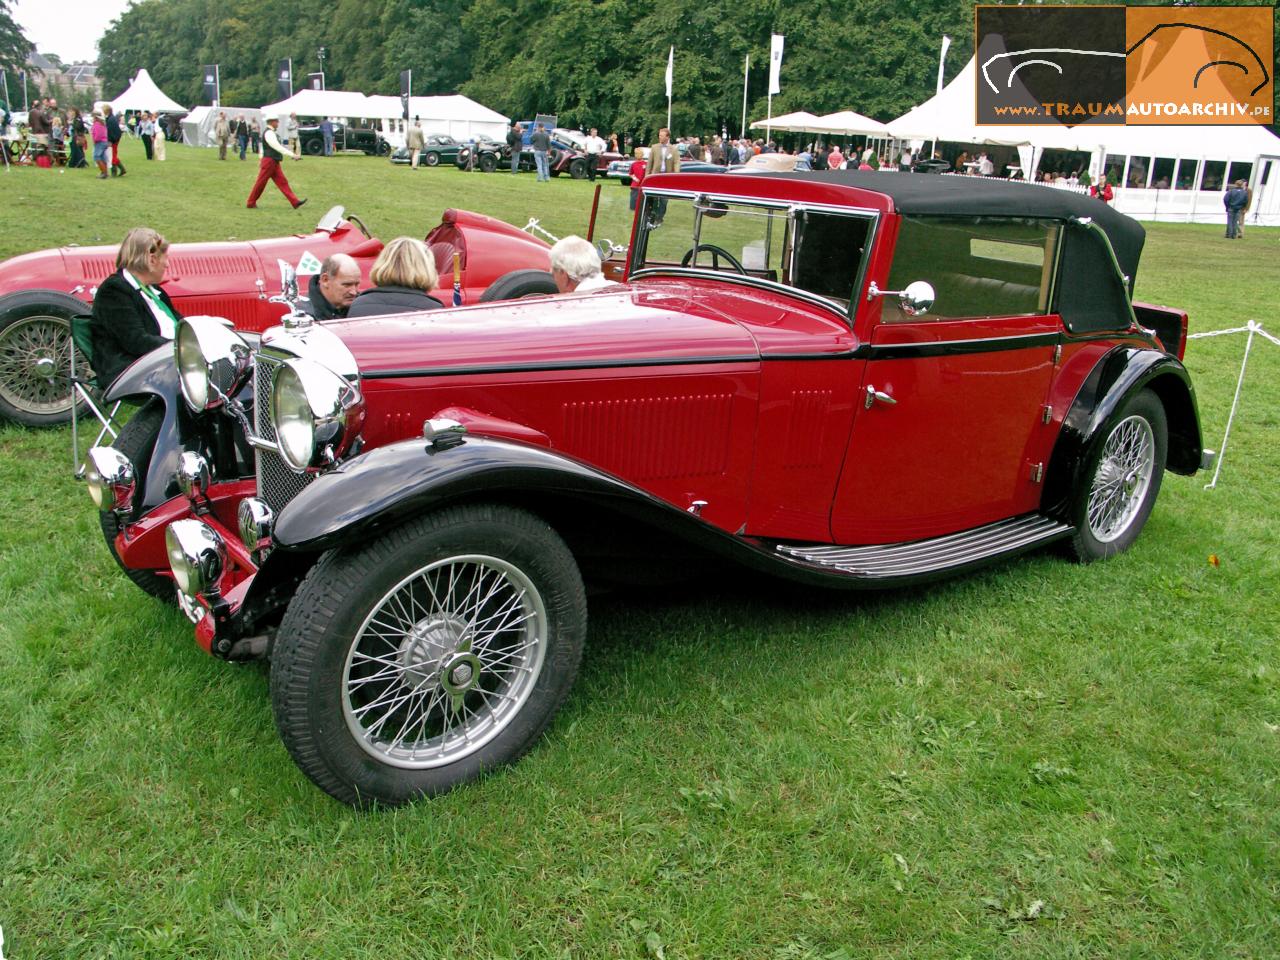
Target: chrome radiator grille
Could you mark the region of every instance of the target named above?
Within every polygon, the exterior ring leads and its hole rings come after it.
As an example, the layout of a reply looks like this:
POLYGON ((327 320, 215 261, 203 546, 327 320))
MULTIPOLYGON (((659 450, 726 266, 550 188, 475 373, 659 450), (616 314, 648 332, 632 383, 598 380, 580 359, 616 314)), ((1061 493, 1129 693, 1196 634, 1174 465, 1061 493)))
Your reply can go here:
MULTIPOLYGON (((277 453, 257 448, 256 453, 257 494, 276 513, 314 479, 314 474, 299 474, 290 469, 277 453)), ((277 439, 270 417, 270 401, 273 376, 282 364, 280 360, 258 353, 255 357, 255 379, 254 426, 258 437, 274 443, 277 439)))

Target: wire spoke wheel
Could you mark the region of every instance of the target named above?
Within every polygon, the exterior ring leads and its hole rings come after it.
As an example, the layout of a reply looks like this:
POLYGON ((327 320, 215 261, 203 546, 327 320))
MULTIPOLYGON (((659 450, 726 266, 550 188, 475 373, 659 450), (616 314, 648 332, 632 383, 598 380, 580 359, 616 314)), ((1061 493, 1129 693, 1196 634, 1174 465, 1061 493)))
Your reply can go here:
POLYGON ((1127 531, 1143 505, 1152 480, 1155 461, 1155 441, 1150 424, 1141 416, 1130 416, 1121 422, 1107 438, 1089 495, 1087 514, 1090 532, 1101 543, 1113 542, 1127 531))
POLYGON ((1168 440, 1168 422, 1162 401, 1150 390, 1141 390, 1126 399, 1097 443, 1085 472, 1073 494, 1072 518, 1076 529, 1070 543, 1070 550, 1079 561, 1088 562, 1113 556, 1129 548, 1136 540, 1151 513, 1160 488, 1166 463, 1168 440))
POLYGON ((406 578, 380 599, 364 622, 349 651, 344 676, 344 715, 349 729, 362 748, 384 762, 413 770, 452 763, 484 746, 518 714, 536 681, 544 662, 547 614, 540 594, 521 570, 495 557, 468 555, 438 561, 406 578))
POLYGON ((543 518, 500 504, 471 504, 430 512, 359 544, 325 553, 299 586, 280 625, 271 653, 272 701, 282 740, 301 769, 321 788, 346 803, 394 805, 447 791, 518 759, 537 741, 569 693, 581 661, 586 630, 586 594, 572 552, 543 518))
POLYGON ((72 395, 69 379, 71 339, 69 321, 55 316, 35 315, 18 320, 0 330, 0 398, 17 409, 36 415, 58 415, 70 412, 72 395))

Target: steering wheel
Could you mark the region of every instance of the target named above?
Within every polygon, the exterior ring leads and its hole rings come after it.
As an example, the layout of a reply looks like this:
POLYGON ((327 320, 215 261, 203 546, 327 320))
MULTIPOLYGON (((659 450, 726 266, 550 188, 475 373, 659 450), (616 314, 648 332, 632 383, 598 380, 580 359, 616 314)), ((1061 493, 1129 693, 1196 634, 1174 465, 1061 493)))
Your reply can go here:
POLYGON ((721 257, 739 273, 746 276, 747 272, 741 263, 730 253, 721 247, 711 244, 697 244, 685 253, 681 261, 681 267, 688 266, 692 261, 697 253, 703 251, 709 252, 712 256, 712 269, 719 270, 719 264, 721 257))
POLYGON ((346 214, 345 219, 355 224, 366 238, 372 239, 371 233, 364 223, 360 219, 359 217, 353 214, 346 214))

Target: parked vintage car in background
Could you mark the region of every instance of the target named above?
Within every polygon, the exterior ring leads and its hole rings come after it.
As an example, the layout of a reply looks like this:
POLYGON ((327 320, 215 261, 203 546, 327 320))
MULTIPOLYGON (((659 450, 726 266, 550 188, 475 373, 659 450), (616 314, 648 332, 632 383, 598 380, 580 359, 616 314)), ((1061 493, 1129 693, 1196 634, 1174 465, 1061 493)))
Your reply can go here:
MULTIPOLYGON (((460 150, 464 148, 464 144, 448 135, 432 134, 424 137, 424 146, 419 152, 419 164, 427 166, 436 166, 442 163, 454 163, 460 150)), ((411 164, 412 154, 408 147, 401 147, 392 152, 390 158, 392 163, 400 165, 411 164)))
MULTIPOLYGON (((571 136, 574 132, 556 129, 552 137, 552 148, 548 153, 548 168, 551 176, 558 176, 566 172, 574 179, 586 179, 589 174, 589 161, 579 142, 571 136)), ((507 144, 491 140, 480 140, 474 148, 476 157, 473 165, 470 160, 471 146, 463 146, 456 160, 456 165, 461 168, 471 167, 487 173, 500 169, 510 169, 511 151, 507 144)), ((597 170, 599 174, 605 174, 612 163, 623 157, 615 151, 607 151, 598 157, 597 170)), ((518 166, 521 171, 534 171, 536 167, 533 151, 526 146, 521 153, 518 166)))
MULTIPOLYGON (((380 131, 365 121, 359 123, 339 121, 333 121, 335 150, 359 150, 370 156, 387 156, 392 152, 391 144, 381 136, 380 131)), ((299 125, 298 132, 301 153, 313 156, 323 155, 324 149, 324 139, 318 124, 299 125)))
POLYGON ((321 788, 349 804, 396 804, 452 788, 527 752, 567 697, 584 650, 587 578, 635 583, 641 569, 687 569, 712 557, 810 584, 872 589, 921 582, 1058 542, 1082 562, 1104 558, 1130 547, 1150 515, 1166 469, 1190 475, 1206 463, 1192 383, 1181 362, 1188 321, 1183 311, 1130 302, 1145 232, 1103 204, 1063 191, 985 179, 834 173, 753 175, 666 174, 645 180, 620 285, 578 294, 317 325, 294 315, 256 339, 208 316, 182 322, 175 349, 143 357, 112 393, 145 403, 112 448, 94 448, 90 482, 110 551, 141 589, 183 606, 202 648, 221 659, 269 658, 272 706, 281 737, 299 767, 321 788))
MULTIPOLYGON (((55 425, 70 420, 70 318, 90 313, 98 284, 115 270, 116 245, 87 247, 66 247, 17 256, 0 264, 0 417, 33 426, 55 425)), ((344 252, 356 258, 365 279, 383 243, 372 237, 359 218, 336 206, 323 216, 311 234, 251 241, 173 244, 164 286, 182 315, 217 315, 243 331, 260 332, 278 323, 284 308, 270 298, 280 293, 278 260, 297 264, 305 252, 321 260, 333 253, 344 252)), ((526 271, 541 273, 549 268, 548 245, 494 218, 450 209, 426 238, 436 256, 444 303, 452 302, 453 252, 458 252, 463 273, 460 293, 463 303, 478 303, 496 281, 503 280, 491 297, 519 296, 547 286, 526 271)))

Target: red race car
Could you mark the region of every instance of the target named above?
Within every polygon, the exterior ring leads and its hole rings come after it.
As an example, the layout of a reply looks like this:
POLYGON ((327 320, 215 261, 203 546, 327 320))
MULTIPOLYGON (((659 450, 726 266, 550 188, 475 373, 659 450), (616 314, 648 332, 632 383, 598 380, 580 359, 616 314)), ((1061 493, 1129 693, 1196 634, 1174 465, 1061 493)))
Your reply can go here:
POLYGON ((317 325, 300 316, 249 340, 210 317, 183 321, 176 351, 157 350, 124 374, 111 395, 145 402, 112 447, 94 448, 89 482, 112 554, 139 587, 186 610, 200 646, 220 659, 268 658, 275 722, 293 759, 320 788, 351 804, 395 804, 448 789, 525 753, 551 721, 574 681, 587 633, 585 579, 650 582, 649 572, 697 571, 711 557, 804 582, 860 589, 919 583, 1055 543, 1086 562, 1129 548, 1151 514, 1165 470, 1191 475, 1207 464, 1193 389, 1183 362, 1187 315, 1130 299, 1145 232, 1138 223, 1088 198, 1042 186, 966 178, 841 173, 666 175, 646 179, 620 283, 550 298, 317 325))
MULTIPOLYGON (((0 264, 0 416, 32 426, 59 424, 70 419, 71 391, 69 382, 70 318, 90 313, 97 285, 115 270, 116 246, 63 247, 19 256, 0 264)), ((280 293, 278 260, 297 264, 306 252, 320 260, 337 251, 352 255, 360 264, 365 279, 382 245, 359 220, 335 206, 320 221, 312 234, 254 241, 175 244, 171 249, 165 288, 182 315, 213 315, 230 319, 237 329, 258 333, 278 323, 285 307, 269 298, 280 293)), ((556 290, 549 276, 548 244, 496 219, 464 211, 449 210, 426 238, 437 258, 443 303, 453 302, 453 252, 460 253, 462 303, 479 303, 497 280, 514 271, 531 270, 543 275, 520 273, 496 287, 489 299, 556 290)))

